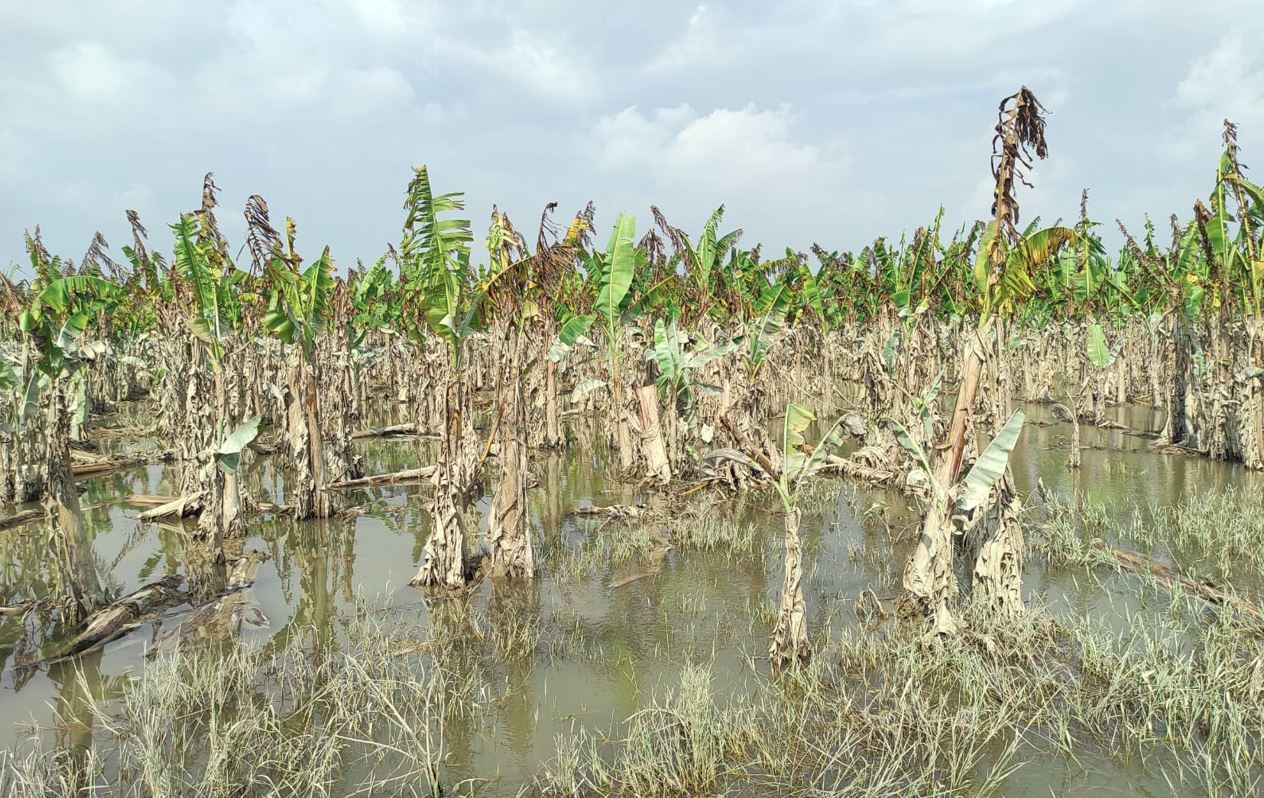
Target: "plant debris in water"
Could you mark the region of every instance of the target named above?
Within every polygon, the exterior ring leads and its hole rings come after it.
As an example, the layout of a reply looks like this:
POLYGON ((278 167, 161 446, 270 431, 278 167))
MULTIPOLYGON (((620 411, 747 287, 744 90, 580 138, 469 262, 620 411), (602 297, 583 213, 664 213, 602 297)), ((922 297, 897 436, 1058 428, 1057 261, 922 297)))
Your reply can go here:
POLYGON ((1022 795, 1055 792, 1258 794, 1264 717, 1264 490, 1263 188, 1248 180, 1227 121, 1214 193, 1167 229, 1120 227, 1125 245, 1109 258, 1083 194, 1077 222, 1022 225, 1020 195, 1050 152, 1043 104, 1024 86, 998 104, 990 166, 993 202, 984 219, 951 232, 935 220, 898 240, 770 257, 725 224, 723 205, 691 236, 654 208, 648 227, 626 212, 600 232, 592 203, 564 218, 551 203, 531 229, 493 207, 479 264, 463 194, 437 191, 424 165, 406 183, 401 239, 372 264, 344 271, 256 194, 247 200, 245 244, 232 247, 219 228, 219 186, 206 174, 197 208, 176 220, 164 245, 128 210, 132 238, 117 261, 99 233, 81 260, 52 255, 35 227, 25 238, 31 273, 0 284, 0 707, 25 723, 0 752, 0 790, 11 795, 1022 795))

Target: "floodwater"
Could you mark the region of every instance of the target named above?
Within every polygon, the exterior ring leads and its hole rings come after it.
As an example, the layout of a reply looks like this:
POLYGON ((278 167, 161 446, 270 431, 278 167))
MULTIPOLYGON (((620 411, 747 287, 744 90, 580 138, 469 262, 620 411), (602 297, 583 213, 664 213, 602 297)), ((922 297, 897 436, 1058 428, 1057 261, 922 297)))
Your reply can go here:
MULTIPOLYGON (((505 662, 490 649, 484 670, 491 696, 489 712, 448 733, 447 780, 480 779, 479 795, 514 795, 556 752, 557 738, 581 727, 609 730, 677 682, 684 664, 712 662, 718 694, 735 689, 754 672, 761 673, 780 583, 780 515, 768 496, 738 497, 708 504, 692 523, 720 520, 755 528, 752 553, 665 546, 663 521, 631 522, 571 514, 573 508, 640 502, 638 489, 607 478, 602 447, 588 433, 583 451, 537 457, 533 465, 540 484, 530 492, 539 577, 530 587, 506 589, 485 582, 468 598, 437 601, 475 625, 494 622, 497 599, 508 601, 539 631, 532 654, 505 662), (619 546, 619 537, 636 535, 649 542, 642 547, 619 546)), ((258 611, 206 647, 206 657, 231 645, 328 651, 345 645, 355 633, 354 618, 366 609, 394 619, 414 618, 424 638, 435 603, 406 585, 417 569, 429 525, 423 485, 378 487, 359 495, 359 514, 338 520, 298 523, 265 515, 252 520, 246 547, 269 553, 247 598, 258 611)), ((1147 439, 1121 430, 1083 429, 1083 466, 1074 473, 1063 467, 1070 428, 1053 420, 1046 407, 1034 406, 1012 465, 1020 491, 1033 491, 1039 482, 1056 495, 1079 494, 1122 518, 1223 486, 1262 487, 1259 477, 1233 465, 1147 452, 1147 439)), ((823 476, 810 489, 803 525, 807 563, 806 594, 811 630, 857 625, 851 602, 866 588, 894 597, 918 514, 899 494, 860 488, 823 476)), ((81 712, 84 686, 106 702, 120 695, 127 680, 144 675, 147 648, 191 611, 186 604, 97 651, 66 662, 23 669, 17 662, 54 650, 56 641, 16 616, 0 621, 0 746, 8 746, 37 725, 63 745, 102 745, 105 737, 81 712)), ((150 466, 85 481, 83 502, 100 568, 117 596, 182 568, 182 529, 173 525, 140 522, 123 500, 131 493, 174 494, 174 467, 150 466)), ((1169 795, 1172 787, 1141 765, 1103 757, 1072 761, 1034 757, 1006 781, 1006 795, 1169 795)), ((1141 609, 1131 577, 1109 574, 1086 580, 1084 570, 1044 570, 1030 557, 1024 584, 1028 597, 1055 612, 1095 618, 1110 629, 1141 609)), ((0 532, 0 601, 6 604, 47 595, 60 579, 38 524, 0 532)), ((427 462, 423 443, 395 440, 358 443, 368 474, 389 472, 427 462)), ((284 503, 284 478, 264 458, 248 479, 259 500, 284 503)), ((1147 408, 1116 408, 1114 418, 1140 431, 1156 429, 1156 420, 1147 408)), ((109 449, 147 448, 149 441, 110 440, 109 449)))

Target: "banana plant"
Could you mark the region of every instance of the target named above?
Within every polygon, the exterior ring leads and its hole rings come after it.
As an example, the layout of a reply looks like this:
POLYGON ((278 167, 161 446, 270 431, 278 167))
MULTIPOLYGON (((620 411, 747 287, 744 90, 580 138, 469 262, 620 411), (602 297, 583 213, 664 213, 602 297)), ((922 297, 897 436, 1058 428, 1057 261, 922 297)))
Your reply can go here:
MULTIPOLYGON (((621 358, 621 330, 624 322, 632 311, 632 294, 630 290, 636 271, 638 252, 633 243, 637 223, 633 215, 621 213, 617 219, 606 249, 604 253, 594 253, 588 264, 597 287, 597 297, 593 307, 594 313, 573 315, 564 319, 557 339, 551 347, 549 357, 556 361, 564 357, 595 323, 600 328, 604 336, 610 381, 618 389, 617 375, 621 358)), ((602 386, 602 382, 588 383, 588 391, 602 386)))
MULTIPOLYGON (((935 504, 949 503, 961 512, 972 512, 986 501, 995 487, 1003 478, 1009 459, 1025 422, 1025 414, 1020 410, 1015 410, 1000 431, 992 440, 961 480, 946 490, 934 480, 931 480, 932 499, 935 504)), ((930 462, 925 450, 910 433, 907 428, 895 419, 886 419, 901 446, 926 472, 930 474, 930 462)))
POLYGON ((658 364, 659 372, 657 383, 660 392, 678 402, 688 411, 693 406, 694 390, 719 391, 717 387, 698 381, 693 374, 709 363, 738 349, 740 345, 740 340, 711 345, 704 344, 700 347, 690 347, 690 336, 679 331, 674 323, 669 327, 660 319, 655 323, 653 348, 646 357, 658 364))
POLYGON ((1249 307, 1253 315, 1258 316, 1264 308, 1264 248, 1252 233, 1251 226, 1257 231, 1264 231, 1264 188, 1245 179, 1237 169, 1232 169, 1222 178, 1235 193, 1239 206, 1239 216, 1248 223, 1239 226, 1237 245, 1234 249, 1235 259, 1245 277, 1245 282, 1249 289, 1249 307))
POLYGON ((237 269, 218 254, 206 221, 197 214, 184 214, 178 223, 171 226, 175 239, 173 268, 176 274, 188 284, 194 299, 192 314, 186 321, 194 336, 206 344, 214 364, 223 358, 225 343, 240 319, 241 307, 235 289, 248 277, 247 273, 237 269))
MULTIPOLYGON (((289 253, 276 253, 265 269, 265 280, 273 288, 268 307, 261 319, 261 324, 269 333, 286 343, 298 343, 309 361, 313 359, 317 338, 324 329, 326 312, 335 285, 334 266, 329 247, 325 247, 320 257, 305 269, 301 269, 301 261, 293 247, 293 234, 287 235, 289 253)), ((287 230, 293 231, 293 220, 287 220, 287 230)))
POLYGON ((350 287, 351 302, 354 314, 351 322, 350 341, 353 349, 358 349, 369 332, 373 330, 389 329, 398 324, 400 314, 398 305, 397 286, 394 274, 386 265, 387 259, 384 255, 366 270, 356 273, 350 287))
POLYGON ((777 284, 769 286, 760 297, 755 306, 757 315, 748 327, 745 339, 745 349, 743 354, 747 367, 748 377, 753 379, 764 365, 768 352, 776 341, 776 336, 784 329, 792 300, 792 295, 787 281, 783 280, 777 284))
POLYGON ((783 421, 780 457, 773 451, 751 447, 749 452, 730 448, 711 451, 704 460, 727 459, 740 463, 769 478, 781 503, 784 516, 784 577, 777 623, 772 635, 769 653, 774 672, 794 662, 806 663, 810 657, 810 644, 807 632, 807 616, 802 588, 803 568, 800 529, 802 513, 798 505, 800 486, 824 467, 829 445, 841 445, 837 432, 841 419, 830 427, 814 447, 807 442, 806 432, 817 419, 809 408, 793 403, 787 405, 783 421))
POLYGON ((683 231, 678 231, 683 248, 682 256, 687 273, 700 308, 706 311, 714 297, 714 286, 716 273, 721 267, 726 257, 740 239, 743 233, 740 228, 721 235, 717 232, 726 208, 721 204, 709 217, 695 243, 683 231))
POLYGON ((66 387, 74 398, 73 428, 79 430, 87 416, 85 365, 104 354, 109 349, 105 341, 84 341, 86 333, 98 316, 109 312, 126 298, 119 285, 100 277, 85 275, 73 275, 55 278, 45 284, 19 317, 19 327, 33 342, 38 358, 23 390, 16 417, 20 424, 29 421, 37 411, 41 391, 55 380, 66 387))
MULTIPOLYGON (((409 186, 405 206, 408 211, 399 252, 401 279, 406 296, 419 308, 429 328, 449 345, 450 364, 455 368, 460 365, 465 341, 475 332, 478 308, 471 289, 470 248, 473 237, 469 219, 447 218, 448 214, 464 211, 464 195, 458 192, 436 195, 432 191, 427 167, 423 165, 414 169, 414 177, 409 186)), ((420 329, 413 325, 408 330, 416 340, 421 340, 420 329)))
POLYGON ((1034 275, 1036 271, 1049 265, 1064 246, 1077 244, 1079 237, 1074 229, 1060 226, 1026 231, 1015 243, 1010 244, 1003 235, 997 235, 997 222, 988 223, 981 236, 975 262, 973 276, 980 327, 987 323, 993 313, 1012 313, 1020 303, 1033 295, 1036 290, 1034 275))

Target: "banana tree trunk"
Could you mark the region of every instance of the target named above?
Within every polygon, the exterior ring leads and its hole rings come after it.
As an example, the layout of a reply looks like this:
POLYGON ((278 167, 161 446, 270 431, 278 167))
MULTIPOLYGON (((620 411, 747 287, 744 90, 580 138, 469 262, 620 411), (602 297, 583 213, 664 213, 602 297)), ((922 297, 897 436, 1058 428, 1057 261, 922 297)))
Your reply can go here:
POLYGON ((545 416, 546 426, 545 445, 552 448, 562 446, 562 439, 559 418, 559 400, 557 382, 557 364, 551 360, 547 360, 545 367, 545 416))
POLYGON ((204 375, 191 380, 188 396, 189 419, 198 451, 185 465, 191 470, 192 482, 187 481, 183 495, 200 494, 201 513, 198 520, 197 539, 204 544, 211 560, 217 564, 226 561, 224 540, 242 535, 244 524, 241 512, 241 502, 238 475, 221 472, 215 463, 213 453, 218 446, 217 434, 222 435, 232 428, 229 420, 225 376, 221 367, 215 370, 208 381, 204 375), (213 410, 208 414, 203 399, 210 392, 213 410))
POLYGON ((499 474, 489 525, 490 558, 492 574, 510 578, 531 578, 534 573, 534 562, 529 530, 527 495, 528 453, 526 439, 528 428, 528 402, 524 399, 523 376, 526 336, 515 327, 510 327, 500 335, 500 421, 497 429, 499 474))
POLYGON ((803 573, 802 546, 800 532, 801 512, 797 507, 786 512, 784 522, 785 572, 777 624, 772 635, 769 653, 772 670, 776 672, 793 663, 807 664, 810 660, 811 652, 807 629, 806 609, 802 586, 803 573))
POLYGON ((464 393, 460 375, 449 373, 444 394, 444 410, 440 433, 439 456, 432 482, 433 494, 429 507, 432 520, 432 527, 425 547, 424 560, 417 574, 411 582, 413 586, 459 588, 465 584, 465 494, 469 477, 463 425, 464 393))
MULTIPOLYGON (((1078 412, 1072 409, 1070 422, 1072 427, 1072 435, 1066 465, 1067 468, 1072 470, 1077 469, 1081 466, 1081 446, 1080 423, 1078 412)), ((1073 405, 1075 400, 1071 399, 1073 405)))
POLYGON ((69 418, 60 386, 55 382, 50 386, 46 419, 48 483, 44 501, 46 515, 53 533, 52 537, 67 575, 75 620, 81 620, 108 601, 108 597, 100 577, 80 505, 78 492, 71 474, 69 451, 69 418))
POLYGON ((647 473, 650 479, 664 485, 670 483, 672 476, 671 466, 664 443, 659 414, 659 403, 657 387, 653 384, 638 388, 636 394, 639 409, 643 451, 647 461, 647 473))
POLYGON ((957 593, 953 570, 953 525, 951 517, 950 491, 956 481, 964 451, 971 410, 974 406, 984 363, 984 336, 990 332, 991 323, 987 323, 967 338, 962 360, 963 370, 943 450, 935 466, 933 478, 940 489, 934 492, 921 526, 918 543, 904 570, 902 584, 933 620, 933 629, 940 634, 950 634, 956 631, 956 623, 948 604, 957 593))
POLYGON ((614 401, 614 410, 616 421, 616 437, 620 460, 621 469, 625 475, 632 470, 635 464, 635 454, 633 450, 631 432, 627 417, 627 411, 622 382, 617 375, 613 393, 614 401))

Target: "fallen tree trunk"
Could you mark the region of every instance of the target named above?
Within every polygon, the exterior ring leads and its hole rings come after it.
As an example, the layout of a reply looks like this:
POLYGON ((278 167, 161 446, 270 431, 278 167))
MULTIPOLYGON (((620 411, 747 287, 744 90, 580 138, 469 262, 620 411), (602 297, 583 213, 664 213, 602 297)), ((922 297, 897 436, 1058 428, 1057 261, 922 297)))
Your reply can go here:
POLYGON ((39 510, 26 510, 4 518, 0 518, 0 530, 11 528, 35 521, 43 517, 43 512, 39 510))
MULTIPOLYGON (((197 514, 201 511, 200 494, 196 493, 187 497, 165 495, 131 494, 123 501, 130 506, 154 508, 142 513, 137 517, 141 520, 152 520, 173 517, 186 517, 197 514)), ((260 512, 277 513, 293 510, 291 506, 261 502, 254 505, 260 512)))
POLYGON ((602 507, 594 506, 578 507, 571 510, 571 515, 580 516, 606 516, 614 518, 637 518, 644 514, 645 508, 633 505, 613 505, 602 507))
POLYGON ((264 628, 271 622, 255 601, 250 588, 255 584, 258 566, 269 558, 266 553, 255 550, 246 553, 231 566, 226 588, 209 601, 196 606, 172 628, 162 634, 145 655, 152 658, 156 653, 173 651, 190 642, 225 641, 239 636, 243 625, 258 628, 264 628))
POLYGON ((1093 548, 1114 561, 1119 568, 1134 573, 1148 575, 1165 586, 1182 589, 1212 604, 1231 606, 1252 616, 1258 620, 1264 621, 1264 613, 1259 606, 1248 600, 1219 588, 1204 579, 1195 579, 1178 574, 1171 568, 1141 554, 1112 547, 1103 540, 1095 538, 1091 543, 1093 548))
POLYGON ((425 481, 430 479, 435 473, 435 466, 424 466, 395 472, 330 483, 324 487, 328 490, 342 490, 425 481))
POLYGON ((413 423, 405 423, 374 428, 352 432, 350 437, 354 440, 382 437, 417 437, 438 438, 435 434, 421 432, 417 424, 413 423))
POLYGON ((102 459, 80 460, 71 464, 72 477, 83 478, 103 475, 116 471, 141 465, 154 464, 167 461, 175 457, 172 449, 154 450, 136 453, 115 455, 102 459))
MULTIPOLYGON (((173 497, 161 497, 169 500, 142 513, 137 517, 143 521, 172 517, 185 517, 198 514, 202 508, 202 492, 198 491, 187 496, 173 497)), ((151 499, 160 497, 146 497, 151 499)))
POLYGON ((186 598, 185 594, 177 589, 185 579, 182 575, 172 575, 143 586, 91 615, 80 632, 56 657, 45 660, 46 663, 72 657, 103 646, 136 628, 157 610, 184 602, 186 598))

